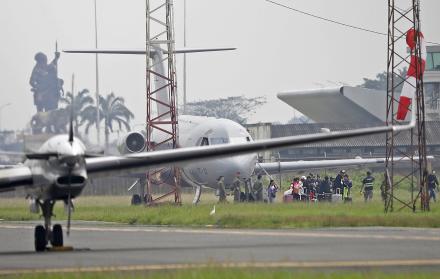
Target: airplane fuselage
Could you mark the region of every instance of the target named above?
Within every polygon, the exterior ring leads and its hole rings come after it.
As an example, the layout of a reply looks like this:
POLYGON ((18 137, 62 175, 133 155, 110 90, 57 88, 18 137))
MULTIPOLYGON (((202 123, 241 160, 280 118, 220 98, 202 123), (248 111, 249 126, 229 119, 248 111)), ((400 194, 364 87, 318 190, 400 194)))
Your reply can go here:
MULTIPOLYGON (((211 117, 206 117, 185 115, 181 115, 178 120, 179 122, 179 147, 189 147, 250 142, 254 140, 245 128, 236 122, 226 119, 219 119, 211 117)), ((238 172, 241 178, 250 178, 254 171, 257 158, 257 154, 249 154, 247 155, 233 156, 225 158, 207 160, 202 162, 198 162, 185 164, 182 168, 184 181, 189 179, 197 184, 213 188, 217 188, 217 181, 220 176, 224 176, 225 180, 225 185, 231 185, 232 181, 238 172)), ((153 134, 153 139, 158 142, 164 135, 153 134)))

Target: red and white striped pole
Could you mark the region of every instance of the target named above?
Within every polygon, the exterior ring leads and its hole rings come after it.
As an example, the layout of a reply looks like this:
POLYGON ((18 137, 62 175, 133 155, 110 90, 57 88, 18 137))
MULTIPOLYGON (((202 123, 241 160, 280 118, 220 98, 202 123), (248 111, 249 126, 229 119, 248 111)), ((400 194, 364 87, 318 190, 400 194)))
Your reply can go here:
POLYGON ((399 120, 405 120, 413 99, 415 95, 417 80, 421 79, 423 75, 425 70, 427 53, 426 52, 426 47, 423 34, 422 32, 418 32, 412 28, 407 33, 406 40, 407 44, 411 51, 411 62, 407 74, 407 78, 403 85, 402 91, 399 100, 399 104, 396 119, 399 120), (415 52, 417 37, 419 37, 421 49, 421 57, 418 57, 415 52))

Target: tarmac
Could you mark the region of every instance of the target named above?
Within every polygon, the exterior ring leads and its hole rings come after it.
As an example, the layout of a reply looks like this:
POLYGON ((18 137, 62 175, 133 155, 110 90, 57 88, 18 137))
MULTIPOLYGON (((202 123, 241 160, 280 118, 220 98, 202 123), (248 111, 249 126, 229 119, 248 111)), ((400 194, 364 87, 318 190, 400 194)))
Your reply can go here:
POLYGON ((210 228, 187 228, 132 226, 90 222, 74 222, 69 238, 65 236, 66 249, 37 253, 33 251, 33 232, 36 222, 10 222, 0 221, 0 275, 22 273, 51 272, 164 270, 211 266, 236 267, 285 268, 326 269, 368 269, 417 270, 423 269, 440 271, 440 229, 390 228, 379 227, 277 230, 222 229, 210 228))

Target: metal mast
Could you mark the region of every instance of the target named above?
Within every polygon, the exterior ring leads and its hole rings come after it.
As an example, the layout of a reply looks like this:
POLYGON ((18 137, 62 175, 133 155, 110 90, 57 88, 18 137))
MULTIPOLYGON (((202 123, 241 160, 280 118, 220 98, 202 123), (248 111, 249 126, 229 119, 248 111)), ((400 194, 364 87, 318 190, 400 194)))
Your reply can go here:
MULTIPOLYGON (((174 50, 175 46, 173 0, 146 0, 146 80, 147 116, 146 120, 147 142, 147 151, 170 148, 177 148, 178 144, 177 93, 177 84, 175 57, 174 50), (159 73, 154 70, 154 66, 152 58, 153 52, 159 49, 163 50, 164 56, 162 63, 165 63, 165 73, 159 73), (161 101, 165 99, 157 94, 167 94, 167 102, 161 101), (158 142, 154 142, 153 135, 160 135, 158 142), (153 111, 160 106, 164 109, 165 112, 153 111), (155 84, 164 84, 159 88, 155 88, 155 84)), ((174 194, 174 203, 181 203, 179 171, 175 168, 171 170, 173 172, 175 185, 172 191, 154 200, 152 198, 151 184, 153 177, 162 172, 162 170, 151 171, 147 173, 147 188, 148 202, 152 203, 174 194)))
MULTIPOLYGON (((186 53, 184 53, 183 60, 183 113, 186 114, 187 104, 187 57, 186 53)), ((187 5, 186 0, 184 0, 183 5, 184 3, 184 28, 183 32, 184 48, 188 47, 187 46, 187 33, 186 35, 187 29, 187 5)))
MULTIPOLYGON (((96 86, 95 84, 96 104, 96 117, 97 139, 97 143, 99 146, 101 142, 100 139, 100 102, 99 95, 100 97, 99 80, 99 65, 98 54, 95 54, 95 78, 96 86)), ((94 12, 95 34, 95 48, 98 49, 98 32, 97 11, 97 0, 94 0, 94 12)))
POLYGON ((387 125, 400 125, 396 118, 400 94, 399 89, 406 83, 415 88, 415 103, 412 104, 411 109, 416 109, 417 125, 411 132, 411 146, 402 145, 404 136, 397 132, 391 132, 387 134, 386 143, 386 166, 384 184, 386 194, 385 205, 385 213, 408 208, 416 212, 417 206, 417 200, 421 200, 420 210, 429 210, 429 201, 427 187, 428 164, 426 154, 425 113, 423 87, 423 76, 420 72, 422 67, 416 66, 416 76, 422 76, 416 79, 415 85, 408 82, 408 76, 401 76, 401 71, 405 66, 409 70, 411 63, 411 54, 421 59, 421 45, 420 36, 416 36, 414 52, 408 52, 406 41, 407 31, 413 28, 418 35, 420 31, 420 0, 388 0, 388 45, 387 68, 387 125), (400 163, 394 157, 410 158, 412 166, 407 173, 401 173, 401 177, 397 178, 396 166, 400 163), (410 194, 401 187, 408 182, 410 186, 410 194))

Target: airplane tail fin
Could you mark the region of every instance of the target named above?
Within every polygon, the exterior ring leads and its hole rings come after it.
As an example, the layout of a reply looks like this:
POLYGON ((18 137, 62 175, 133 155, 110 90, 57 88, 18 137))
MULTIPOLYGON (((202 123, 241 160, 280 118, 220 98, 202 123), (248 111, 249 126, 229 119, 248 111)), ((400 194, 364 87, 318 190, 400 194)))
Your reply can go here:
MULTIPOLYGON (((146 49, 132 49, 134 50, 114 49, 84 49, 80 50, 62 50, 66 53, 87 54, 100 54, 123 55, 146 55, 146 49)), ((164 80, 156 77, 155 82, 155 88, 160 89, 156 94, 158 102, 157 107, 157 115, 166 115, 169 108, 163 104, 169 104, 169 97, 167 93, 166 85, 164 80)), ((153 61, 153 71, 161 75, 165 76, 165 69, 163 63, 163 56, 168 55, 168 51, 162 49, 158 47, 153 46, 150 53, 150 57, 153 61)), ((180 54, 199 53, 210 52, 229 51, 237 49, 235 48, 190 48, 186 49, 180 49, 174 50, 174 54, 180 54)))

